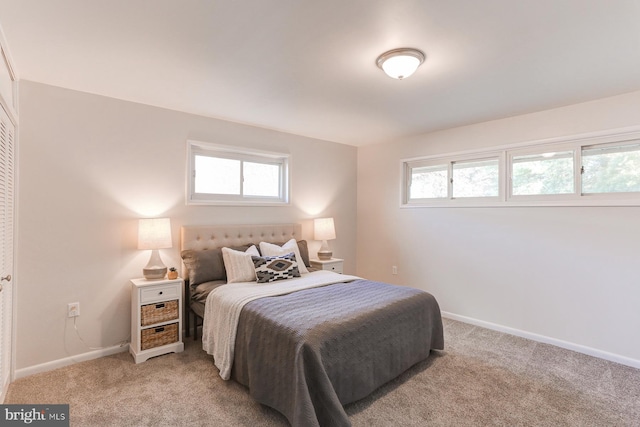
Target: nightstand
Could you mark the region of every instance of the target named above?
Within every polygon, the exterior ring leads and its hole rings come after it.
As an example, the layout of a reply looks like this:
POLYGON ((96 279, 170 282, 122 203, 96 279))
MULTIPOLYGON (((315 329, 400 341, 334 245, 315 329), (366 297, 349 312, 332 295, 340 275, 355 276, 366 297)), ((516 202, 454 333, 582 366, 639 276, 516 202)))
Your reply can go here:
POLYGON ((132 306, 131 340, 130 351, 136 363, 143 362, 152 357, 172 352, 181 352, 185 349, 182 340, 182 296, 183 280, 179 278, 174 280, 163 279, 159 280, 135 279, 131 280, 132 288, 131 302, 132 306))
POLYGON ((310 259, 311 266, 322 270, 326 270, 331 271, 342 274, 343 272, 343 259, 333 258, 329 260, 310 259))

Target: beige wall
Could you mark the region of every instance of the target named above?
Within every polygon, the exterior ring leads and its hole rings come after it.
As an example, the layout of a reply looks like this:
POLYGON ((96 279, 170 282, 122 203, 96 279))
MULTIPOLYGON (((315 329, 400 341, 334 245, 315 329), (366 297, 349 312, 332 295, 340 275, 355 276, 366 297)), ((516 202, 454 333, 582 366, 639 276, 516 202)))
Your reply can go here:
MULTIPOLYGON (((354 274, 356 255, 356 148, 258 128, 22 81, 20 85, 20 117, 16 288, 18 297, 17 316, 16 369, 29 368, 91 351, 76 337, 72 320, 66 317, 67 303, 80 301, 81 314, 76 323, 83 339, 92 347, 110 346, 128 338, 130 325, 130 291, 128 279, 140 276, 150 252, 136 250, 137 218, 168 215, 172 221, 174 248, 160 251, 167 266, 179 266, 179 229, 182 224, 302 223, 304 238, 311 239, 311 219, 320 216, 334 216, 338 238, 330 243, 336 256, 345 258, 345 270, 354 274), (292 204, 285 207, 209 207, 185 205, 186 139, 197 140, 291 153, 292 204)), ((310 242, 312 256, 320 242, 310 242)))
MULTIPOLYGON (((446 312, 640 361, 640 343, 633 338, 640 325, 637 303, 640 299, 635 266, 640 249, 640 208, 630 207, 399 209, 401 158, 459 151, 616 128, 640 124, 640 92, 557 109, 433 133, 386 144, 357 148, 107 98, 30 82, 21 82, 16 287, 18 300, 17 315, 16 369, 25 369, 91 351, 76 337, 72 321, 66 318, 67 302, 81 301, 81 312, 76 325, 90 347, 110 346, 129 337, 130 316, 128 279, 139 276, 149 252, 136 250, 137 218, 160 215, 172 217, 174 249, 160 251, 166 264, 179 266, 178 241, 181 224, 301 222, 306 238, 310 239, 312 217, 335 216, 338 239, 331 242, 335 255, 344 258, 348 273, 356 273, 369 278, 418 287, 433 292, 446 312), (292 205, 287 207, 211 207, 184 205, 185 147, 187 138, 292 153, 292 205), (391 275, 391 265, 398 265, 398 275, 391 275)), ((311 242, 314 252, 319 242, 311 242)))
POLYGON ((556 343, 602 355, 612 354, 614 359, 640 367, 640 340, 636 339, 640 325, 638 263, 640 252, 640 207, 586 207, 400 208, 400 159, 453 152, 640 125, 640 91, 619 96, 542 112, 442 131, 384 144, 359 148, 358 156, 358 274, 369 278, 421 288, 434 293, 444 311, 501 328, 509 328, 556 343), (393 264, 398 266, 398 275, 391 274, 393 264))

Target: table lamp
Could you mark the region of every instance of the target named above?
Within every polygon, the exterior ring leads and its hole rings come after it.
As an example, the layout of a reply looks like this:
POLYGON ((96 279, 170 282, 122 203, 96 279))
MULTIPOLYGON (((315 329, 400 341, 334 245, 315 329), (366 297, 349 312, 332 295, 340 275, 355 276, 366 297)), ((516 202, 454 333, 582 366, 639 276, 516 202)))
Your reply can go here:
POLYGON ((143 269, 143 274, 145 278, 149 280, 156 279, 163 279, 167 272, 167 268, 162 261, 159 254, 159 249, 172 248, 170 218, 157 218, 155 219, 140 219, 138 233, 138 249, 150 249, 152 250, 150 259, 148 263, 143 269))
POLYGON ((314 220, 314 240, 322 240, 322 244, 317 254, 318 258, 321 260, 330 260, 332 257, 332 252, 326 240, 331 240, 336 238, 334 222, 333 218, 319 218, 314 220))

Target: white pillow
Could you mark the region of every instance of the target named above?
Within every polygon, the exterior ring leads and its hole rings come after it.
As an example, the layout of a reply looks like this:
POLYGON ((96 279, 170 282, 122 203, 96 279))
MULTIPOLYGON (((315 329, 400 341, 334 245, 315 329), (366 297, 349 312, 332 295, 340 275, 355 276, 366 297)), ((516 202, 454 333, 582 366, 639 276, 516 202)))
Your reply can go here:
POLYGON ((292 239, 287 242, 281 246, 265 242, 260 242, 260 251, 262 254, 262 256, 274 256, 285 255, 292 252, 295 254, 296 260, 298 264, 298 268, 300 273, 305 274, 309 272, 304 263, 301 256, 297 243, 295 239, 292 239))
POLYGON ((255 268, 252 259, 252 255, 259 256, 257 249, 254 245, 243 252, 234 250, 224 247, 222 249, 223 262, 224 262, 227 278, 227 283, 248 282, 255 281, 256 277, 255 268))

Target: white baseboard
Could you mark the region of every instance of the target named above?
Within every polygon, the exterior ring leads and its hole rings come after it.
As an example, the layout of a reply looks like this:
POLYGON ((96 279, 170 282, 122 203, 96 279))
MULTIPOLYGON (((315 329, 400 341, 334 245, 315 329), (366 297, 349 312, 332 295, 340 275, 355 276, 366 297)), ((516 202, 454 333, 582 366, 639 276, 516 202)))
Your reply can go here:
POLYGON ((628 357, 577 344, 545 336, 484 321, 447 312, 442 312, 443 317, 482 327, 488 329, 506 333, 539 342, 553 345, 559 347, 588 355, 639 369, 640 369, 640 360, 633 359, 628 357))
POLYGON ((4 400, 6 397, 10 383, 11 382, 8 378, 7 381, 2 385, 2 389, 0 391, 0 404, 4 404, 4 400))
POLYGON ((14 379, 15 380, 35 374, 48 371, 80 362, 91 360, 110 355, 128 351, 130 346, 128 345, 118 345, 73 356, 48 362, 41 364, 15 370, 14 379))
MULTIPOLYGON (((442 316, 446 318, 517 336, 539 342, 549 344, 588 355, 639 369, 640 369, 640 360, 638 360, 593 348, 557 339, 521 330, 443 311, 442 316)), ((129 350, 129 345, 121 346, 117 345, 111 347, 53 361, 42 364, 16 370, 13 379, 17 379, 81 362, 127 351, 129 350)))

